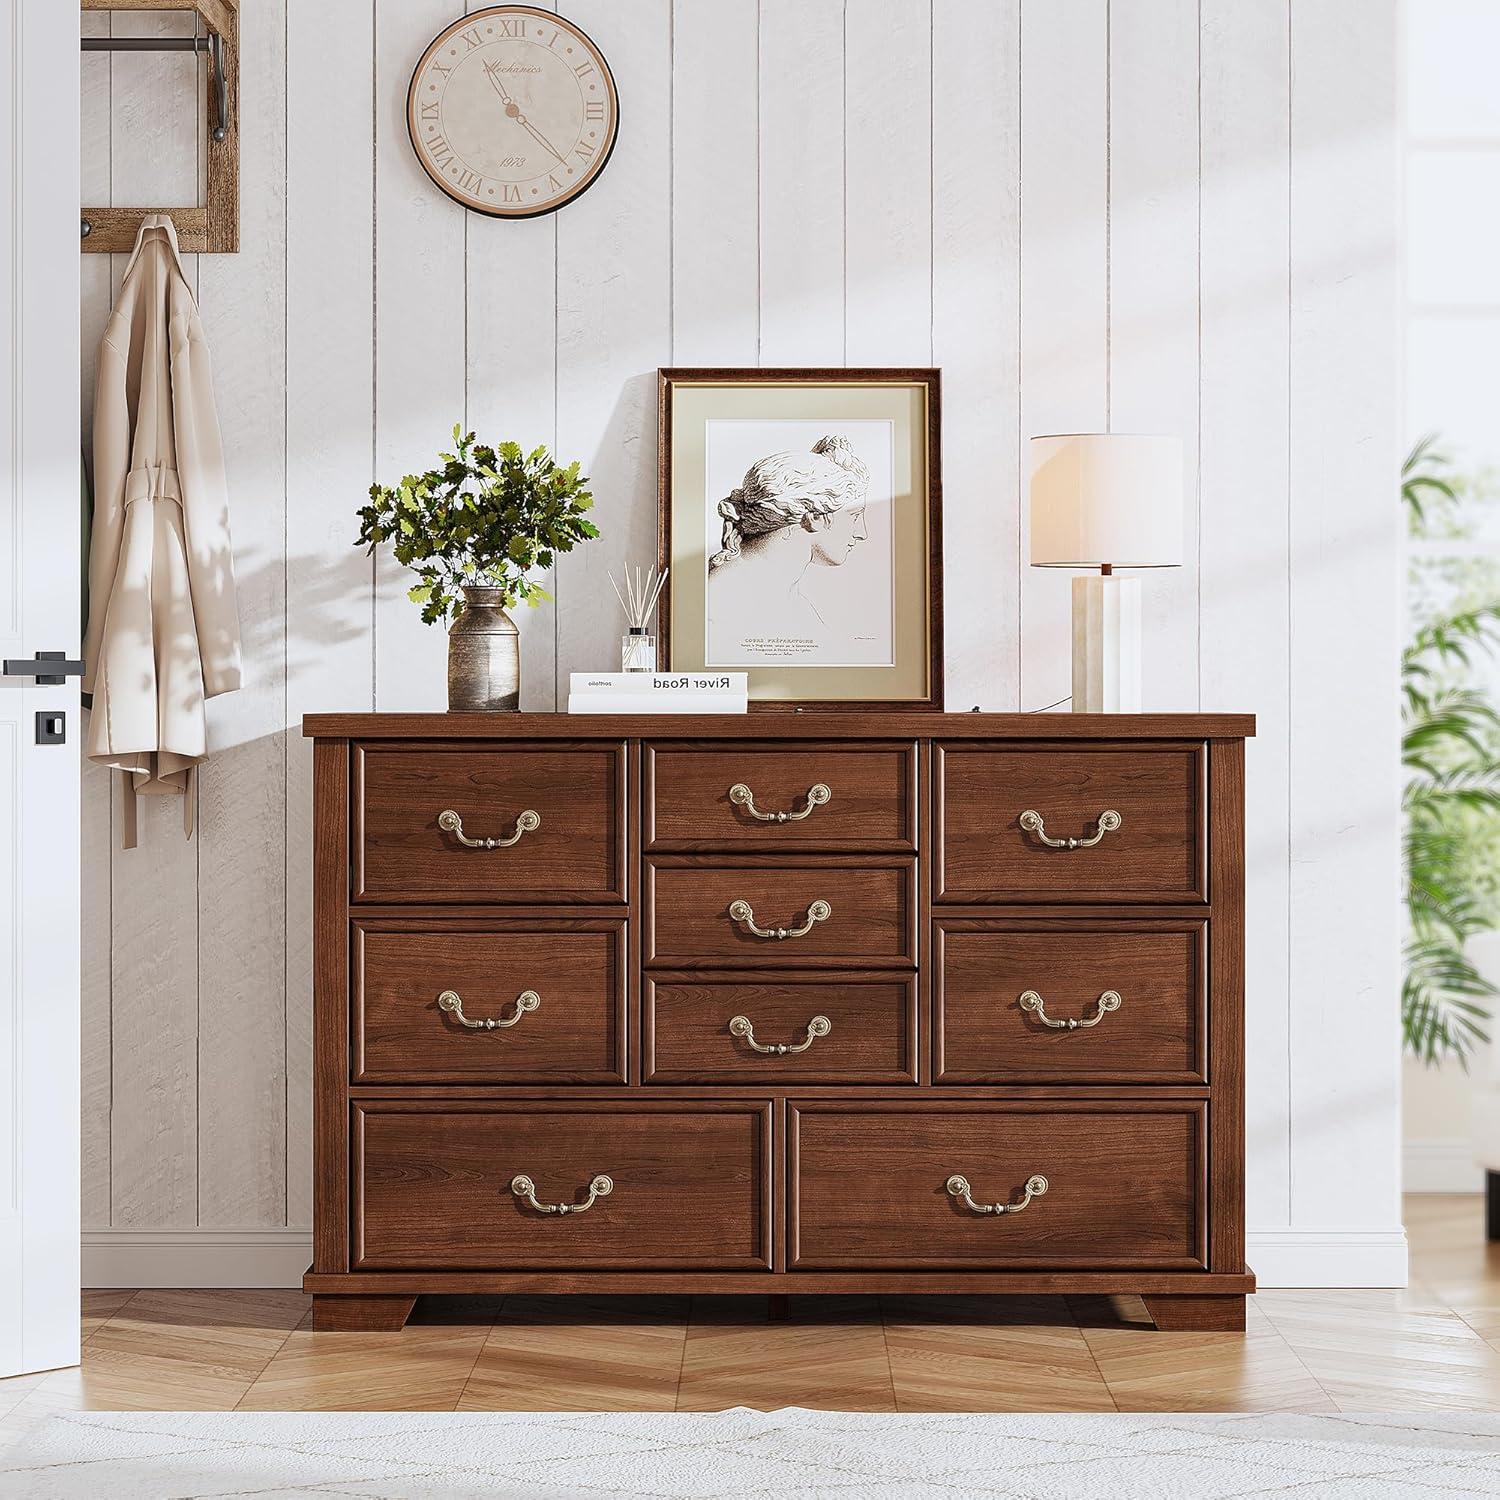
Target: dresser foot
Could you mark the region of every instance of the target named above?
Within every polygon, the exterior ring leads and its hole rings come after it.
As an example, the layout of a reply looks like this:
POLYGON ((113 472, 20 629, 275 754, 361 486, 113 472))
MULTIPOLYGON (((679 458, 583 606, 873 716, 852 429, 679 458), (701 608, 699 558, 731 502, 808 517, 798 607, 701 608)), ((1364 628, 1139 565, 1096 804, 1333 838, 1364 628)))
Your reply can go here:
POLYGON ((396 1332, 403 1328, 416 1300, 415 1295, 349 1295, 315 1294, 313 1298, 313 1326, 315 1331, 351 1331, 396 1332))
POLYGON ((1162 1294, 1144 1296, 1142 1300, 1159 1331, 1208 1331, 1243 1332, 1245 1328, 1245 1296, 1241 1294, 1228 1295, 1162 1294))
POLYGON ((791 1308, 791 1296, 784 1294, 772 1294, 767 1296, 767 1315, 768 1321, 783 1321, 789 1317, 791 1308))

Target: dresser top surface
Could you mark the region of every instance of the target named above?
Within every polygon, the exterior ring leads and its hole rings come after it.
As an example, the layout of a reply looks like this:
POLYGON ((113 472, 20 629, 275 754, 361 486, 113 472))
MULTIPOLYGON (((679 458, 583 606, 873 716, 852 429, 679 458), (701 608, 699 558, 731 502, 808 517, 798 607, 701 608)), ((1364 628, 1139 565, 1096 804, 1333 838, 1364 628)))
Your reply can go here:
POLYGON ((787 708, 732 715, 589 715, 556 713, 329 713, 304 716, 304 736, 326 739, 564 740, 645 738, 683 740, 728 740, 953 739, 1089 741, 1240 739, 1255 735, 1255 715, 1184 713, 1150 714, 992 713, 901 712, 848 710, 799 713, 787 708))

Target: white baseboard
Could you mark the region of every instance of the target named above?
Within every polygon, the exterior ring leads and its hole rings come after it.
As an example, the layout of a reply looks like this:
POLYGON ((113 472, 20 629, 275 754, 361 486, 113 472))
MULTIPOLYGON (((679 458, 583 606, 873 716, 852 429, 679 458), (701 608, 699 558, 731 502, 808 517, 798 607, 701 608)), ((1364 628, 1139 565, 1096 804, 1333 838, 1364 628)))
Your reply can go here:
POLYGON ((299 1288, 311 1260, 311 1230, 301 1229, 84 1229, 82 1236, 82 1285, 86 1288, 299 1288))
MULTIPOLYGON (((97 1229, 84 1231, 82 1254, 83 1286, 91 1288, 297 1288, 311 1260, 311 1233, 300 1229, 193 1230, 97 1229)), ((1403 1287, 1407 1280, 1407 1244, 1402 1229, 1280 1228, 1248 1231, 1246 1256, 1262 1287, 1403 1287)))
POLYGON ((1407 1242, 1403 1228, 1387 1229, 1298 1228, 1252 1229, 1247 1233, 1247 1260, 1261 1287, 1346 1288, 1404 1287, 1408 1281, 1407 1242))
POLYGON ((1408 1193, 1479 1193, 1485 1188, 1485 1170, 1475 1159, 1472 1141, 1468 1137, 1406 1140, 1403 1144, 1403 1189, 1408 1193))

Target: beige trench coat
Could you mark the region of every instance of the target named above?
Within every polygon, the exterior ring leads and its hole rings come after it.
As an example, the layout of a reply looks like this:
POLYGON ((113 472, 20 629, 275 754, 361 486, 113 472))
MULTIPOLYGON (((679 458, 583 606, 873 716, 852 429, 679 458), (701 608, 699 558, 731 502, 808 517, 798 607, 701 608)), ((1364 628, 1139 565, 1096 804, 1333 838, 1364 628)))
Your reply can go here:
POLYGON ((192 833, 193 770, 206 756, 205 700, 241 686, 240 646, 224 466, 208 356, 198 310, 180 261, 175 228, 166 214, 145 218, 100 346, 94 414, 94 515, 89 566, 90 614, 86 637, 84 690, 94 695, 87 750, 91 760, 126 772, 124 844, 134 846, 136 793, 183 795, 185 828, 192 833))

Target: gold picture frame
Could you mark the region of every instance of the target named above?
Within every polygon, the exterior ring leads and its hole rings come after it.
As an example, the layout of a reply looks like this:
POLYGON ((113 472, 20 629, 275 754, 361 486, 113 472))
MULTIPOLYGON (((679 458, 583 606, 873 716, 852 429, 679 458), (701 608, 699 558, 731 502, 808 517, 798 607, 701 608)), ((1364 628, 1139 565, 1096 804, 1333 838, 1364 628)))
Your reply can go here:
POLYGON ((943 704, 940 371, 928 368, 795 369, 676 368, 659 370, 658 563, 671 571, 659 607, 658 664, 663 671, 746 670, 752 709, 841 708, 940 709, 943 704))

